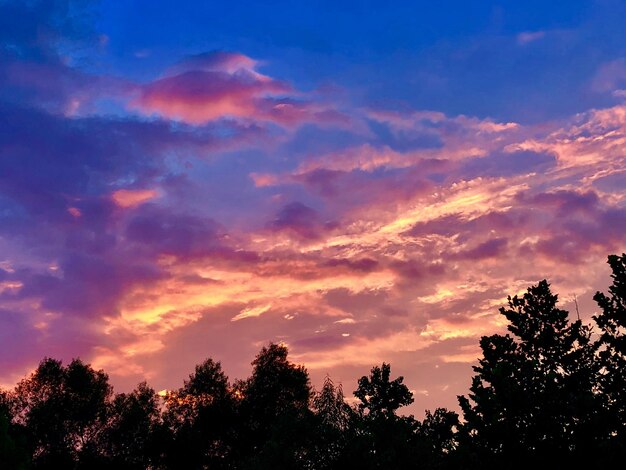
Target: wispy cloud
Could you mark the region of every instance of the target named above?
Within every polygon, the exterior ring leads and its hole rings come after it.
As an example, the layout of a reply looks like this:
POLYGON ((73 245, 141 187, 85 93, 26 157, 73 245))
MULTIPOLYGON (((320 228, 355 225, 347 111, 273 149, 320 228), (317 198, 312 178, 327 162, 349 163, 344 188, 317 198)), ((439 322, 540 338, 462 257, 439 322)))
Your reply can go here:
MULTIPOLYGON (((67 31, 61 26, 39 31, 33 26, 30 36, 11 38, 13 46, 0 50, 0 115, 5 123, 0 135, 0 286, 1 384, 29 370, 44 355, 66 357, 80 355, 111 372, 114 382, 123 387, 148 377, 157 388, 170 389, 203 355, 214 354, 242 376, 258 347, 268 340, 284 341, 316 378, 330 371, 350 383, 374 362, 393 361, 400 373, 416 377, 415 390, 446 390, 451 401, 470 372, 478 336, 504 327, 496 309, 506 297, 547 276, 564 295, 586 296, 606 283, 603 260, 608 252, 624 250, 626 227, 626 162, 626 106, 610 103, 562 119, 530 124, 394 106, 353 104, 346 97, 298 88, 297 84, 263 73, 263 62, 242 53, 217 51, 186 57, 143 81, 88 73, 60 55, 59 40, 94 41, 90 36, 67 31)), ((622 86, 619 58, 597 71, 596 90, 610 92, 622 86)), ((544 32, 536 31, 518 34, 519 46, 542 40, 544 32)), ((32 10, 10 7, 36 26, 32 10)))
POLYGON ((518 45, 524 46, 530 43, 538 41, 544 38, 547 32, 543 31, 525 31, 518 34, 516 38, 518 45))

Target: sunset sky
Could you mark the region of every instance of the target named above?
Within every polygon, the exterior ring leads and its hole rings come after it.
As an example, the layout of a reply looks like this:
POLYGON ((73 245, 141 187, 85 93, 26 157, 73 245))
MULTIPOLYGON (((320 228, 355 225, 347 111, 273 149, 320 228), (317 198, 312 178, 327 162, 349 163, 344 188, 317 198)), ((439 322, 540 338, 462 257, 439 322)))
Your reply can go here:
POLYGON ((77 356, 108 372, 117 391, 127 391, 144 379, 157 390, 176 388, 206 356, 220 360, 231 379, 247 377, 253 356, 270 341, 287 343, 292 360, 306 365, 317 387, 327 373, 351 395, 357 379, 377 363, 391 362, 393 375, 401 374, 416 397, 410 411, 420 416, 425 408, 456 407, 456 395, 467 392, 481 335, 502 332, 505 324, 497 311, 507 298, 546 277, 567 309, 577 297, 581 316, 587 319, 596 311, 591 296, 610 283, 606 255, 626 251, 626 1, 312 1, 227 2, 156 0, 101 2, 50 0, 0 2, 0 386, 11 387, 45 356, 68 360, 77 356))

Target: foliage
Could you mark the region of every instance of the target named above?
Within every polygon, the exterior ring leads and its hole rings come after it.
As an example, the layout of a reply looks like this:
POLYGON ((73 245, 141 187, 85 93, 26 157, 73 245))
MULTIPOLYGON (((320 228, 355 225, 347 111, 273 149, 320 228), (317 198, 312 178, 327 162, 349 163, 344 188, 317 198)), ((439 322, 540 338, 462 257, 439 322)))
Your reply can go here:
POLYGON ((181 465, 187 468, 221 468, 228 454, 233 437, 231 430, 235 416, 234 411, 234 400, 228 378, 222 370, 220 362, 216 362, 209 358, 195 367, 195 371, 179 390, 168 393, 165 399, 164 423, 171 436, 168 446, 167 459, 168 466, 181 465))
POLYGON ((263 348, 252 362, 253 370, 250 378, 237 384, 236 388, 241 397, 239 411, 242 427, 240 450, 244 468, 304 468, 307 457, 310 424, 312 416, 309 406, 312 396, 312 390, 308 374, 305 368, 289 362, 287 348, 283 345, 272 343, 268 346, 263 348))
POLYGON ((612 255, 607 258, 612 271, 612 284, 609 288, 609 295, 597 292, 594 299, 602 311, 593 318, 600 331, 599 346, 600 350, 599 354, 602 371, 599 382, 601 396, 605 399, 607 411, 605 418, 608 427, 607 432, 610 437, 605 453, 609 454, 611 459, 626 458, 626 253, 621 256, 612 255))
POLYGON ((144 382, 138 385, 131 393, 121 393, 115 396, 108 408, 107 419, 97 446, 106 457, 100 461, 111 464, 118 469, 144 469, 154 465, 158 460, 157 439, 158 431, 161 421, 160 413, 159 398, 155 391, 144 382))
POLYGON ((66 366, 57 360, 46 358, 39 365, 33 374, 19 383, 12 395, 13 422, 25 428, 31 448, 33 464, 38 468, 71 468, 77 465, 83 452, 90 452, 105 424, 107 411, 107 403, 112 393, 107 376, 104 372, 95 370, 76 359, 66 366))
POLYGON ((365 376, 361 377, 358 381, 358 388, 353 394, 360 400, 359 409, 373 417, 393 417, 398 409, 403 406, 410 405, 413 401, 412 394, 403 382, 403 376, 390 381, 390 364, 383 363, 381 367, 376 366, 372 369, 369 377, 365 376))
POLYGON ((345 402, 342 385, 336 386, 330 377, 326 376, 322 389, 314 395, 312 409, 314 413, 314 429, 310 455, 310 468, 321 469, 331 469, 336 467, 345 453, 348 441, 348 433, 355 411, 345 402))
POLYGON ((477 374, 473 379, 469 397, 459 397, 465 420, 462 428, 466 440, 482 459, 489 458, 501 465, 507 465, 511 462, 522 463, 547 462, 565 455, 585 454, 590 430, 597 422, 596 417, 601 408, 594 391, 594 384, 598 376, 598 368, 594 353, 595 347, 590 341, 590 327, 583 326, 580 320, 571 323, 567 312, 557 307, 558 297, 551 292, 547 281, 541 281, 522 296, 508 297, 508 308, 501 308, 499 312, 508 319, 510 335, 494 335, 481 338, 480 345, 484 355, 473 369, 477 374))

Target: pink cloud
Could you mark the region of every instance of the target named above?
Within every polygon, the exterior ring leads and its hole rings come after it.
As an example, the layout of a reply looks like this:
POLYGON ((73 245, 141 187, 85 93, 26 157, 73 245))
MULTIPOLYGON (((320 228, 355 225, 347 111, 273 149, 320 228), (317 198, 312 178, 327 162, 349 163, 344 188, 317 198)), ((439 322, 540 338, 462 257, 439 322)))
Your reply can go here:
POLYGON ((228 371, 242 378, 259 345, 269 340, 285 341, 316 378, 327 371, 342 375, 348 387, 375 362, 392 361, 410 377, 427 370, 413 385, 438 396, 436 405, 454 405, 454 395, 466 389, 478 337, 501 328, 496 311, 506 296, 547 275, 556 280, 555 290, 581 295, 603 286, 602 257, 626 244, 623 184, 626 107, 590 111, 559 122, 532 126, 434 112, 350 111, 348 118, 337 111, 340 105, 298 92, 291 85, 259 73, 260 63, 242 54, 214 53, 187 58, 138 90, 132 106, 141 113, 162 116, 163 120, 84 118, 79 114, 46 119, 11 111, 10 129, 6 149, 19 155, 1 173, 3 196, 16 201, 2 230, 18 232, 20 245, 0 239, 2 252, 25 259, 0 260, 0 293, 5 311, 3 330, 34 339, 36 355, 76 352, 98 358, 98 365, 112 370, 115 383, 131 383, 148 377, 158 389, 170 387, 207 354, 224 360, 228 371), (286 127, 312 121, 349 134, 348 142, 320 150, 293 151, 301 145, 296 133, 282 132, 269 153, 263 139, 267 122, 286 127), (372 121, 394 137, 426 134, 436 144, 402 149, 377 140, 372 121), (229 149, 234 155, 232 173, 224 172, 218 151, 229 149), (43 352, 46 340, 55 344, 43 352))
POLYGON ((160 79, 145 86, 141 91, 141 95, 131 105, 144 113, 154 113, 169 118, 177 119, 194 124, 203 124, 221 117, 262 117, 267 111, 263 109, 263 100, 268 96, 286 92, 290 89, 286 85, 273 81, 258 80, 256 76, 247 71, 238 71, 232 74, 226 72, 196 70, 160 79))
POLYGON ((259 187, 264 187, 273 186, 279 183, 280 179, 277 175, 266 173, 250 173, 250 177, 253 181, 256 187, 261 188, 259 187))
POLYGON ((526 31, 518 34, 516 38, 518 45, 525 45, 537 41, 541 39, 546 35, 545 31, 526 31))
POLYGON ((122 208, 130 208, 144 203, 158 196, 157 191, 149 189, 138 189, 134 190, 122 189, 112 192, 111 198, 115 204, 122 208))
POLYGON ((305 122, 315 122, 324 124, 346 122, 348 118, 342 114, 326 105, 317 103, 305 98, 288 83, 271 78, 256 71, 259 62, 241 54, 221 52, 216 52, 190 57, 167 70, 165 76, 140 87, 138 91, 138 96, 129 103, 130 108, 145 114, 153 114, 169 119, 179 120, 195 125, 200 125, 223 118, 247 119, 272 122, 285 126, 290 126, 305 122))

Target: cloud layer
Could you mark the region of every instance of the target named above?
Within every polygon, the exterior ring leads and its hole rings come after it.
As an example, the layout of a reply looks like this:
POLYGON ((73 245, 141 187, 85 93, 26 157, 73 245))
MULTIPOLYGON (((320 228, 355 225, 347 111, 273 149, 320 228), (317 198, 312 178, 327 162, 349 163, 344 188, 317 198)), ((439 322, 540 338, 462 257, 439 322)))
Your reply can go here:
MULTIPOLYGON (((49 9, 0 4, 0 19, 10 12, 25 25, 17 31, 2 29, 0 65, 0 222, 0 382, 10 385, 45 355, 67 358, 79 355, 111 373, 114 383, 123 390, 146 378, 159 389, 176 387, 198 361, 210 355, 222 360, 233 376, 244 376, 256 351, 269 340, 287 342, 296 360, 306 364, 316 381, 328 373, 349 387, 376 362, 390 361, 417 393, 416 411, 439 404, 454 406, 454 396, 466 389, 480 336, 503 328, 497 309, 506 297, 547 276, 566 305, 574 298, 585 299, 608 282, 603 262, 607 253, 624 251, 626 239, 626 105, 618 104, 532 125, 430 111, 351 105, 344 95, 300 89, 292 82, 262 74, 263 63, 242 53, 215 51, 185 57, 143 81, 90 72, 65 52, 70 42, 97 49, 97 35, 67 12, 70 4, 52 1, 49 9)), ((620 61, 599 70, 594 87, 618 87, 620 61)), ((521 32, 515 40, 526 48, 544 40, 544 32, 521 32)), ((583 314, 590 317, 592 306, 582 301, 583 314)))

